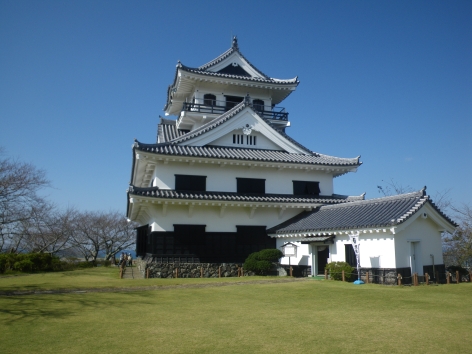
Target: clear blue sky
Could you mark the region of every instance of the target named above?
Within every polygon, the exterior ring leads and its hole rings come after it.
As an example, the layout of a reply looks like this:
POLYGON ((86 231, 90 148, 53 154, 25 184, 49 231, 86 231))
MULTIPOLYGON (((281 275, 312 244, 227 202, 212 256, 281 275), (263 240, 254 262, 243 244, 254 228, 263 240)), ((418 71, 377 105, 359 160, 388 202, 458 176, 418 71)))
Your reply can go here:
POLYGON ((0 144, 6 148, 7 153, 44 169, 55 188, 48 191, 50 199, 62 206, 72 205, 84 210, 118 210, 124 213, 132 159, 131 145, 134 138, 146 143, 155 143, 158 119, 166 100, 167 86, 172 83, 177 59, 189 66, 200 66, 230 48, 232 35, 237 35, 242 53, 258 68, 271 77, 290 78, 298 75, 301 82, 297 89, 282 105, 287 109, 292 126, 287 133, 316 152, 342 157, 362 156, 363 163, 358 172, 335 178, 335 193, 358 195, 367 191, 367 198, 380 197, 376 186, 389 179, 418 190, 427 184, 429 194, 451 188, 450 196, 457 203, 472 203, 472 1, 466 1, 96 1, 44 1, 0 0, 0 144))

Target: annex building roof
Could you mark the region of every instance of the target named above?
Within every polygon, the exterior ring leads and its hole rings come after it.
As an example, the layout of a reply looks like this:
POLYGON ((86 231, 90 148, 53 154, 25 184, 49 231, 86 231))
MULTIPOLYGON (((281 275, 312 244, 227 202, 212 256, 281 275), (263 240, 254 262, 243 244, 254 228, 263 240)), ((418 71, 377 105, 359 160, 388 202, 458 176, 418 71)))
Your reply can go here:
POLYGON ((425 194, 426 187, 416 192, 367 200, 362 200, 336 205, 324 205, 309 212, 304 212, 268 230, 268 233, 276 237, 311 236, 327 235, 333 232, 342 232, 344 230, 352 230, 395 227, 404 223, 414 216, 423 206, 429 205, 432 211, 436 213, 449 230, 457 226, 454 222, 439 210, 428 195, 425 194))

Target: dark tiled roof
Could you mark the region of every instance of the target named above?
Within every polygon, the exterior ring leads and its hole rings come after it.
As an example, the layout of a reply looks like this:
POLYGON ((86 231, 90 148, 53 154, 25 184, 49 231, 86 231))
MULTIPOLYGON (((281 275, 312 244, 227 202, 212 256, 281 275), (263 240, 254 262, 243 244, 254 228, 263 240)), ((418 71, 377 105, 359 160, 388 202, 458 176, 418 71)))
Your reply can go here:
POLYGON ((216 65, 228 57, 235 52, 236 52, 247 62, 249 66, 265 79, 268 80, 273 80, 268 76, 258 69, 248 61, 241 52, 240 52, 238 44, 237 37, 233 37, 232 46, 231 48, 216 58, 209 62, 193 70, 202 71, 206 71, 210 68, 216 65))
POLYGON ((205 71, 195 68, 187 67, 180 63, 178 66, 181 70, 192 73, 208 76, 228 78, 249 81, 265 83, 276 84, 283 84, 281 85, 287 84, 291 85, 295 84, 299 85, 298 76, 292 79, 284 80, 269 78, 250 77, 246 76, 229 74, 225 73, 205 71))
POLYGON ((338 166, 358 166, 362 163, 359 160, 360 156, 353 158, 340 158, 313 152, 308 149, 293 139, 282 131, 277 129, 266 120, 264 120, 275 132, 307 152, 304 154, 295 154, 277 150, 269 150, 227 147, 207 146, 200 147, 190 146, 178 146, 177 144, 191 139, 201 135, 217 127, 231 119, 238 113, 248 106, 252 108, 248 101, 250 100, 245 100, 213 120, 190 132, 177 130, 176 125, 176 121, 162 118, 158 130, 159 140, 160 144, 143 144, 136 141, 135 146, 138 150, 172 155, 202 157, 243 160, 255 161, 308 164, 338 166))
POLYGON ((357 201, 340 205, 324 205, 311 212, 304 212, 289 220, 268 230, 268 233, 281 235, 286 234, 350 229, 384 227, 389 227, 403 223, 413 215, 424 205, 428 202, 443 217, 452 225, 458 226, 439 210, 425 193, 425 189, 417 192, 369 200, 357 201))
POLYGON ((173 84, 168 86, 167 95, 167 101, 164 107, 166 111, 171 104, 171 93, 177 81, 178 74, 180 69, 184 71, 209 76, 227 78, 236 79, 255 82, 275 84, 288 85, 299 84, 298 76, 292 79, 287 80, 271 78, 262 72, 249 62, 239 50, 239 49, 236 37, 234 37, 232 47, 228 50, 213 60, 197 68, 189 67, 182 64, 179 60, 176 66, 177 67, 174 78, 173 84), (247 62, 249 66, 257 72, 262 78, 228 74, 208 71, 208 69, 216 65, 234 53, 235 51, 247 62))
POLYGON ((188 130, 180 130, 176 128, 176 121, 174 120, 166 119, 162 117, 160 117, 160 122, 158 125, 158 141, 159 143, 163 143, 176 139, 189 132, 188 130))
POLYGON ((239 194, 235 192, 217 192, 207 191, 203 192, 183 191, 160 189, 156 187, 142 188, 130 186, 128 190, 129 194, 133 195, 163 199, 197 200, 210 201, 235 202, 254 202, 277 203, 283 203, 330 204, 351 202, 361 197, 358 196, 338 196, 303 196, 288 194, 239 194))
POLYGON ((205 146, 201 147, 166 144, 143 144, 136 141, 134 147, 138 150, 157 154, 186 157, 207 158, 238 160, 260 162, 291 163, 311 165, 332 166, 359 166, 361 163, 358 158, 340 158, 317 154, 308 155, 300 154, 294 154, 283 151, 271 150, 236 148, 213 146, 205 146))
MULTIPOLYGON (((250 107, 254 114, 258 114, 253 108, 250 102, 250 97, 246 95, 246 99, 241 102, 231 109, 218 117, 196 129, 185 134, 179 136, 174 139, 167 141, 173 144, 182 142, 193 138, 201 135, 211 130, 228 121, 234 117, 246 107, 250 107)), ((313 154, 313 152, 289 136, 284 132, 278 129, 266 119, 262 118, 275 132, 299 147, 304 150, 308 154, 313 154)))

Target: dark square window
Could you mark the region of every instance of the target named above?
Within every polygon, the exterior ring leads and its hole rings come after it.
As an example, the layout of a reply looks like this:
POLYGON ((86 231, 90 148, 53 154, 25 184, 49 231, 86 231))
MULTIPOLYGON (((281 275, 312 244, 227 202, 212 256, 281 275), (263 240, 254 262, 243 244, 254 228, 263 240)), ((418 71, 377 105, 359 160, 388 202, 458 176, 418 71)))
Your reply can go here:
POLYGON ((293 194, 296 195, 319 195, 320 193, 319 182, 305 181, 293 181, 293 194))
POLYGON ((205 245, 205 231, 206 225, 186 225, 174 224, 174 232, 182 246, 192 246, 205 245))
POLYGON ((206 176, 184 175, 175 175, 175 190, 186 191, 206 191, 206 176))
POLYGON ((245 193, 258 194, 265 194, 265 179, 242 178, 236 178, 237 180, 237 192, 240 193, 247 194, 245 193))
POLYGON ((345 244, 345 262, 352 266, 353 267, 357 267, 357 261, 356 257, 352 244, 345 244))

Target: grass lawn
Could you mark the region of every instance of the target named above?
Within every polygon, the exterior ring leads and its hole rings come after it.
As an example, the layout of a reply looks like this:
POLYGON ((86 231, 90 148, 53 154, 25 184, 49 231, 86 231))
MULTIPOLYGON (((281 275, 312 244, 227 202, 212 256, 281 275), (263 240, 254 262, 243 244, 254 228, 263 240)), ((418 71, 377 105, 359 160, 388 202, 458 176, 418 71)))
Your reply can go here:
MULTIPOLYGON (((26 274, 10 276, 0 276, 0 292, 5 291, 24 291, 74 289, 79 289, 86 288, 90 289, 103 288, 126 288, 154 286, 162 286, 188 284, 197 283, 195 284, 222 282, 250 282, 255 280, 266 279, 267 277, 222 278, 186 279, 179 278, 175 279, 119 279, 119 269, 116 267, 97 267, 65 272, 55 272, 36 274, 26 274)), ((269 277, 276 280, 279 277, 269 277)), ((133 271, 137 271, 136 267, 133 271)))
MULTIPOLYGON (((297 282, 259 284, 245 278, 248 284, 219 287, 182 287, 147 291, 6 296, 0 296, 0 352, 6 353, 237 353, 470 353, 472 349, 470 330, 472 323, 472 284, 410 287, 392 287, 368 284, 360 286, 342 282, 309 280, 297 282)), ((14 288, 13 279, 18 285, 17 289, 34 289, 83 288, 124 286, 125 280, 116 279, 116 269, 100 269, 62 273, 6 278, 0 278, 0 291, 14 288)), ((147 280, 126 280, 126 286, 164 285, 224 281, 229 280, 172 279, 151 279, 147 280)), ((241 281, 240 277, 228 281, 241 281)))

